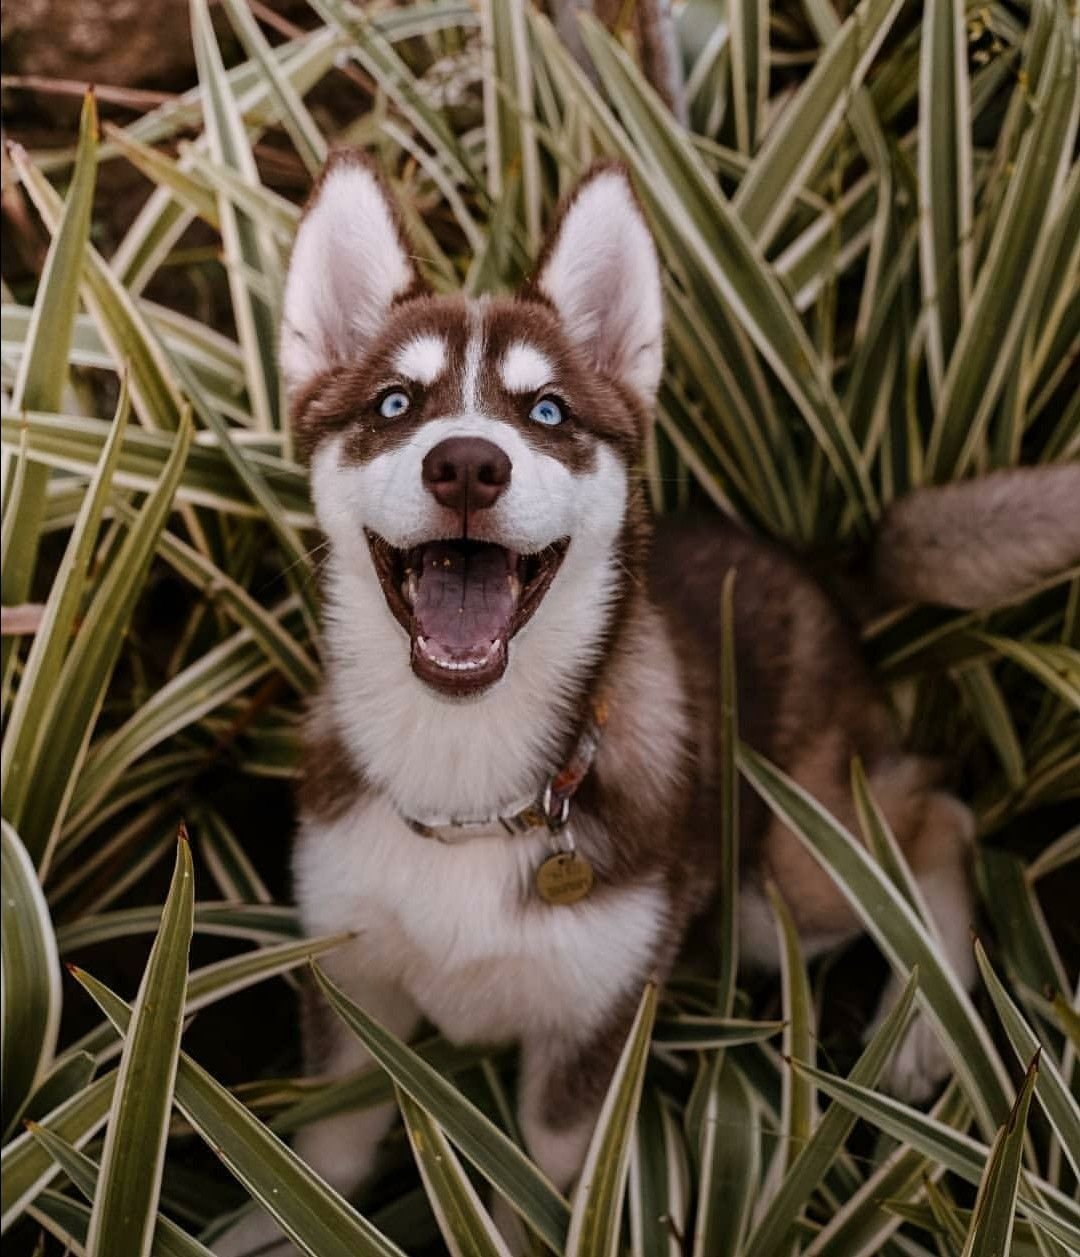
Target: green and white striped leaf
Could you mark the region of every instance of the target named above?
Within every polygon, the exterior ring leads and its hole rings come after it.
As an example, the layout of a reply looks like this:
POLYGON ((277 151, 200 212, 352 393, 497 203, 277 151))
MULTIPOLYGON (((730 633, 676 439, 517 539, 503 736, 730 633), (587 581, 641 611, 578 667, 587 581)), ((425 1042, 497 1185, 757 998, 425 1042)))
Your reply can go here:
POLYGON ((18 828, 28 798, 37 778, 36 766, 43 753, 53 754, 46 741, 57 698, 57 681, 76 628, 101 523, 109 497, 130 409, 126 384, 122 382, 120 398, 107 441, 87 487, 65 553, 60 562, 45 609, 28 656, 5 730, 0 765, 4 781, 4 815, 18 828))
POLYGON ((980 942, 975 942, 975 954, 979 969, 1012 1047, 1021 1062, 1030 1061, 1040 1052, 1039 1066, 1034 1075, 1034 1095, 1054 1129, 1061 1147, 1073 1168, 1074 1174, 1080 1175, 1080 1107, 1053 1059, 1030 1026, 994 971, 980 942))
MULTIPOLYGON (((45 1188, 58 1172, 58 1167, 28 1131, 5 1144, 0 1155, 0 1231, 6 1231, 38 1193, 45 1188)), ((39 1125, 47 1127, 76 1147, 80 1147, 93 1137, 107 1121, 114 1094, 117 1074, 113 1071, 94 1082, 39 1121, 39 1125)))
POLYGON ((52 848, 71 799, 112 671, 123 644, 123 636, 169 511, 187 455, 192 433, 190 417, 185 414, 159 481, 147 499, 102 579, 58 675, 47 731, 41 734, 41 745, 49 746, 49 756, 40 758, 35 769, 34 791, 28 796, 19 831, 39 868, 47 869, 52 848))
MULTIPOLYGON (((899 1228, 900 1219, 890 1202, 909 1199, 921 1193, 926 1179, 935 1180, 944 1173, 941 1164, 917 1148, 900 1143, 866 1179, 858 1189, 844 1200, 805 1249, 806 1257, 821 1257, 827 1253, 834 1257, 853 1257, 878 1253, 899 1228)), ((933 1118, 948 1128, 964 1128, 970 1123, 970 1111, 959 1088, 951 1082, 932 1112, 933 1118)))
MULTIPOLYGON (((819 1185, 857 1120, 836 1103, 826 1110, 806 1144, 797 1149, 765 1212, 747 1241, 744 1257, 769 1257, 781 1251, 800 1214, 819 1185)), ((899 1042, 909 1020, 919 975, 914 969, 901 997, 883 1020, 851 1071, 848 1081, 868 1087, 874 1086, 899 1042)))
POLYGON ((963 321, 940 393, 927 454, 927 473, 937 478, 960 473, 970 465, 979 448, 993 407, 1014 364, 1021 331, 1036 296, 1033 280, 1050 237, 1043 227, 1056 206, 1075 143, 1080 105, 1080 84, 1074 40, 1062 15, 1054 18, 1042 72, 1034 89, 1038 124, 1029 126, 1021 143, 986 258, 972 294, 969 316, 963 321))
MULTIPOLYGON (((260 227, 226 197, 218 195, 218 209, 234 316, 244 357, 246 382, 256 426, 265 429, 280 428, 279 397, 280 387, 274 351, 277 316, 276 305, 259 293, 247 274, 263 282, 275 279, 273 248, 260 227)), ((191 0, 192 32, 199 77, 205 100, 204 119, 211 154, 217 163, 232 170, 254 185, 259 180, 240 111, 232 94, 210 20, 207 0, 191 0)), ((286 79, 268 79, 272 91, 285 90, 286 79)))
POLYGON ((88 1053, 65 1053, 63 1058, 56 1061, 41 1080, 24 1105, 21 1116, 22 1121, 38 1121, 88 1087, 96 1070, 96 1062, 88 1053))
POLYGON ((928 321, 927 340, 929 375, 935 399, 940 394, 943 377, 966 314, 972 288, 972 156, 965 14, 961 0, 929 0, 923 11, 920 68, 920 102, 918 136, 920 250, 921 273, 928 321))
POLYGON ((945 1044, 967 1097, 987 1133, 996 1129, 994 1114, 1007 1112, 1005 1071, 983 1024, 976 1014, 969 997, 947 963, 943 963, 939 948, 904 896, 855 839, 796 783, 744 744, 739 754, 740 769, 774 812, 790 828, 822 867, 827 870, 856 912, 868 933, 876 940, 899 975, 906 980, 916 965, 920 971, 919 1002, 945 1044))
POLYGON ((752 155, 758 146, 766 103, 769 71, 768 63, 769 7, 765 0, 734 0, 728 7, 730 72, 734 125, 737 147, 740 153, 752 155))
POLYGON ((41 1226, 42 1230, 53 1237, 62 1245, 65 1252, 70 1252, 77 1257, 85 1257, 85 1238, 89 1221, 89 1208, 80 1202, 54 1191, 45 1191, 28 1211, 30 1217, 41 1226))
MULTIPOLYGON (((310 1257, 403 1257, 401 1250, 384 1238, 344 1200, 191 1059, 181 1051, 176 1077, 175 1100, 178 1107, 238 1180, 275 1219, 286 1234, 310 1257)), ((125 1003, 89 975, 76 970, 75 975, 122 1034, 127 1032, 132 1012, 125 1003)))
MULTIPOLYGON (((990 1148, 969 1136, 958 1133, 937 1120, 898 1101, 818 1070, 795 1063, 795 1068, 806 1071, 820 1089, 861 1117, 937 1162, 971 1184, 980 1183, 990 1154, 990 1148)), ((1019 1190, 1020 1207, 1032 1222, 1066 1244, 1080 1244, 1080 1208, 1065 1193, 1029 1171, 1024 1171, 1019 1190)))
MULTIPOLYGON (((17 450, 24 431, 31 456, 52 466, 83 474, 92 474, 112 427, 106 420, 70 416, 33 413, 20 420, 6 415, 0 422, 4 445, 17 450)), ((229 459, 221 448, 202 437, 192 448, 190 461, 178 485, 178 499, 249 518, 260 515, 249 494, 233 473, 229 459)), ((243 458, 248 467, 260 473, 280 502, 275 511, 294 527, 312 527, 313 518, 303 475, 296 465, 259 449, 245 448, 243 458)), ((113 484, 143 492, 152 490, 175 445, 172 435, 127 429, 113 484)))
POLYGON ((1067 831, 1051 843, 1028 864, 1026 872, 1028 879, 1033 882, 1068 865, 1080 860, 1080 824, 1067 831))
POLYGON ((736 569, 732 568, 723 578, 720 603, 720 659, 719 786, 721 810, 720 823, 719 966, 717 1012, 723 1017, 731 1017, 736 990, 739 958, 739 785, 736 755, 738 742, 738 714, 734 617, 734 600, 736 588, 736 569))
POLYGON ((615 1257, 619 1250, 624 1198, 629 1165, 631 1144, 642 1087, 657 999, 656 986, 649 982, 644 990, 598 1117, 574 1196, 573 1209, 566 1245, 566 1257, 615 1257))
POLYGON ((766 1041, 780 1033, 786 1023, 779 1021, 756 1021, 748 1019, 715 1017, 692 1014, 679 1014, 657 1019, 652 1042, 658 1048, 676 1051, 698 1051, 766 1041))
POLYGON ((461 1152, 491 1182, 535 1232, 554 1252, 562 1252, 570 1219, 570 1210, 563 1198, 517 1146, 438 1073, 343 994, 316 966, 314 971, 317 982, 333 1008, 395 1082, 433 1117, 461 1152))
MULTIPOLYGON (((137 414, 144 426, 173 432, 182 427, 184 404, 162 345, 136 300, 122 284, 108 264, 92 246, 87 245, 83 252, 81 293, 101 338, 108 347, 116 372, 126 371, 137 414)), ((59 197, 38 168, 16 149, 13 158, 25 188, 49 230, 55 234, 61 229, 62 206, 59 197)), ((54 407, 48 403, 33 408, 48 410, 54 407)))
POLYGON ((232 829, 217 811, 209 810, 200 815, 201 851, 219 888, 227 898, 249 904, 266 905, 271 912, 273 897, 232 829))
POLYGON ((524 4, 517 0, 484 0, 480 7, 481 37, 490 51, 490 61, 483 79, 485 128, 486 132, 488 192, 493 204, 499 205, 504 192, 503 182, 515 169, 521 172, 522 219, 530 253, 535 256, 539 248, 543 191, 541 183, 540 156, 535 132, 532 72, 524 4))
POLYGON ((448 1141, 438 1125, 419 1104, 399 1088, 397 1098, 411 1147, 441 1232, 452 1257, 509 1257, 509 1252, 448 1141))
POLYGON ((677 242, 686 255, 686 272, 708 287, 717 306, 734 310, 742 327, 783 384, 854 504, 872 504, 873 494, 821 362, 788 299, 733 206, 722 197, 706 169, 655 94, 634 71, 631 60, 593 19, 582 19, 583 37, 606 90, 616 102, 629 134, 609 121, 609 112, 586 79, 541 24, 536 27, 550 59, 557 61, 602 129, 605 141, 632 167, 647 210, 663 236, 677 242), (647 154, 662 154, 664 166, 647 154))
POLYGON ((992 1148, 976 1199, 971 1227, 961 1257, 993 1257, 1010 1252, 1017 1196, 1022 1168, 1027 1115, 1039 1068, 1038 1052, 1028 1068, 1023 1086, 1007 1122, 1000 1130, 992 1148))
MULTIPOLYGON (((184 1012, 187 1016, 268 979, 286 974, 317 956, 340 946, 348 936, 340 934, 317 938, 307 938, 266 946, 217 961, 192 971, 189 977, 184 1012)), ((110 1059, 120 1047, 120 1041, 107 1021, 83 1036, 67 1051, 92 1053, 99 1063, 110 1059)))
POLYGON ((238 0, 225 0, 225 7, 229 20, 252 61, 257 64, 276 103, 279 115, 309 173, 314 177, 322 167, 328 151, 326 142, 295 88, 284 73, 249 8, 238 0))
MULTIPOLYGON (((216 903, 203 900, 195 905, 194 929, 196 933, 205 933, 263 943, 273 943, 297 937, 301 930, 295 909, 272 904, 216 903)), ((113 939, 129 938, 134 935, 155 932, 160 924, 161 910, 155 906, 120 909, 97 916, 84 916, 57 930, 57 943, 62 954, 69 955, 83 948, 113 939)))
POLYGON ((643 1090, 630 1162, 628 1195, 631 1250, 633 1257, 682 1257, 680 1237, 686 1233, 690 1190, 690 1173, 685 1144, 676 1118, 658 1090, 646 1086, 643 1090))
MULTIPOLYGON (((88 93, 83 105, 75 167, 67 199, 60 210, 26 333, 27 352, 21 358, 11 394, 11 410, 16 414, 31 410, 57 410, 61 408, 78 301, 78 281, 88 244, 97 162, 97 114, 93 95, 88 93)), ((35 566, 43 517, 47 470, 28 462, 12 484, 5 483, 2 553, 0 557, 0 600, 6 607, 27 601, 35 566)), ((14 639, 0 641, 0 672, 6 680, 14 639)))
MULTIPOLYGON (((93 1203, 97 1197, 99 1182, 99 1166, 95 1161, 46 1128, 31 1124, 28 1131, 42 1146, 87 1200, 93 1203)), ((148 1251, 155 1257, 208 1257, 209 1250, 168 1218, 159 1214, 155 1221, 152 1242, 148 1251)), ((92 1212, 88 1210, 80 1239, 84 1247, 88 1245, 92 1212)))
MULTIPOLYGON (((780 960, 782 1005, 785 1016, 783 1054, 788 1063, 797 1061, 813 1065, 816 1061, 814 1015, 812 995, 801 947, 793 919, 776 886, 770 882, 766 889, 776 925, 778 950, 780 960)), ((809 1139, 816 1112, 816 1104, 812 1086, 806 1086, 806 1077, 789 1068, 782 1076, 782 1106, 781 1115, 783 1135, 779 1150, 783 1172, 789 1171, 796 1156, 809 1139)))
POLYGON ((759 1184, 762 1136, 761 1107, 752 1089, 734 1064, 729 1054, 717 1059, 701 1118, 701 1145, 699 1151, 698 1205, 694 1229, 694 1257, 707 1257, 721 1253, 739 1253, 759 1184))
POLYGON ((779 228, 790 205, 828 145, 834 141, 850 95, 858 87, 901 8, 900 0, 862 0, 818 59, 814 69, 766 135, 759 151, 751 162, 731 203, 760 248, 767 247, 779 228))
POLYGON ((2 1055, 3 1130, 6 1136, 34 1088, 38 1085, 52 1061, 58 1036, 61 1008, 61 979, 57 946, 50 914, 33 865, 15 829, 5 820, 0 825, 0 846, 3 895, 0 916, 0 973, 2 977, 2 1011, 0 1018, 0 1051, 2 1055))
POLYGON ((102 1257, 121 1252, 141 1257, 151 1252, 182 1026, 194 908, 194 874, 187 836, 181 832, 173 878, 158 931, 132 1011, 130 1028, 118 1070, 115 1099, 110 1113, 97 1189, 94 1193, 87 1248, 92 1257, 102 1257))

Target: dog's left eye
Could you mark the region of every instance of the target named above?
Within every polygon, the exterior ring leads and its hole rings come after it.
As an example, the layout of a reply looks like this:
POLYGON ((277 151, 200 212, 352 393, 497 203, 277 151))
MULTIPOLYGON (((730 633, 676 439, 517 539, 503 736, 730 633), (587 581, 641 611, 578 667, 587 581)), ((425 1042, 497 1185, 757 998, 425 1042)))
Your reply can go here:
POLYGON ((400 417, 410 408, 410 398, 403 391, 393 391, 384 396, 379 405, 379 411, 382 417, 389 419, 400 417))
POLYGON ((534 405, 529 414, 529 418, 546 426, 556 426, 563 422, 564 416, 562 409, 558 403, 552 397, 544 397, 534 405))

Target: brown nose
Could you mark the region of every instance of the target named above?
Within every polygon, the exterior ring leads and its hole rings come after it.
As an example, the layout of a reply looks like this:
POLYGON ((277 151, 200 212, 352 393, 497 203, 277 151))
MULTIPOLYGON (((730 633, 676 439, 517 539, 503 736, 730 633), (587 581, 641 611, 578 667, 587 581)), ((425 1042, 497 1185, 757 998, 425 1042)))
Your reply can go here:
POLYGON ((422 481, 439 504, 464 514, 492 507, 510 483, 512 464, 505 452, 492 442, 479 437, 462 436, 445 438, 429 451, 422 462, 422 481))

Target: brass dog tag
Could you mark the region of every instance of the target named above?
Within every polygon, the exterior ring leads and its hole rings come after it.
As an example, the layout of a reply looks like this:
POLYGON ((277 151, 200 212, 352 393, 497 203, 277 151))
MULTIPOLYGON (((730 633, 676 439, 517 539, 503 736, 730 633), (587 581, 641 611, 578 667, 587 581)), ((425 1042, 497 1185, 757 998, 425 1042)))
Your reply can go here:
POLYGON ((589 894, 593 884, 593 871, 588 862, 574 852, 564 851, 548 857, 536 870, 536 886, 541 898, 552 905, 568 905, 578 902, 589 894))

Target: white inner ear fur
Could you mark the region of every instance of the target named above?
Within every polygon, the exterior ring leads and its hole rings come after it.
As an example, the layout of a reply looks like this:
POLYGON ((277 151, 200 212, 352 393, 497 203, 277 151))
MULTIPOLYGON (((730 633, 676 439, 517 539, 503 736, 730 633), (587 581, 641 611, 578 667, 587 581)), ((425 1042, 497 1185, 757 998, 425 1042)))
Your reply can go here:
POLYGON ((612 169, 587 180, 568 209, 539 280, 539 288, 552 300, 571 338, 588 351, 596 367, 611 374, 636 391, 648 405, 655 399, 663 364, 663 312, 661 278, 654 243, 624 174, 612 169))
POLYGON ((321 371, 361 353, 379 331, 391 302, 411 285, 416 273, 401 243, 391 209, 374 175, 363 165, 341 161, 327 173, 315 201, 300 224, 292 252, 284 296, 280 359, 286 386, 293 395, 321 371))

